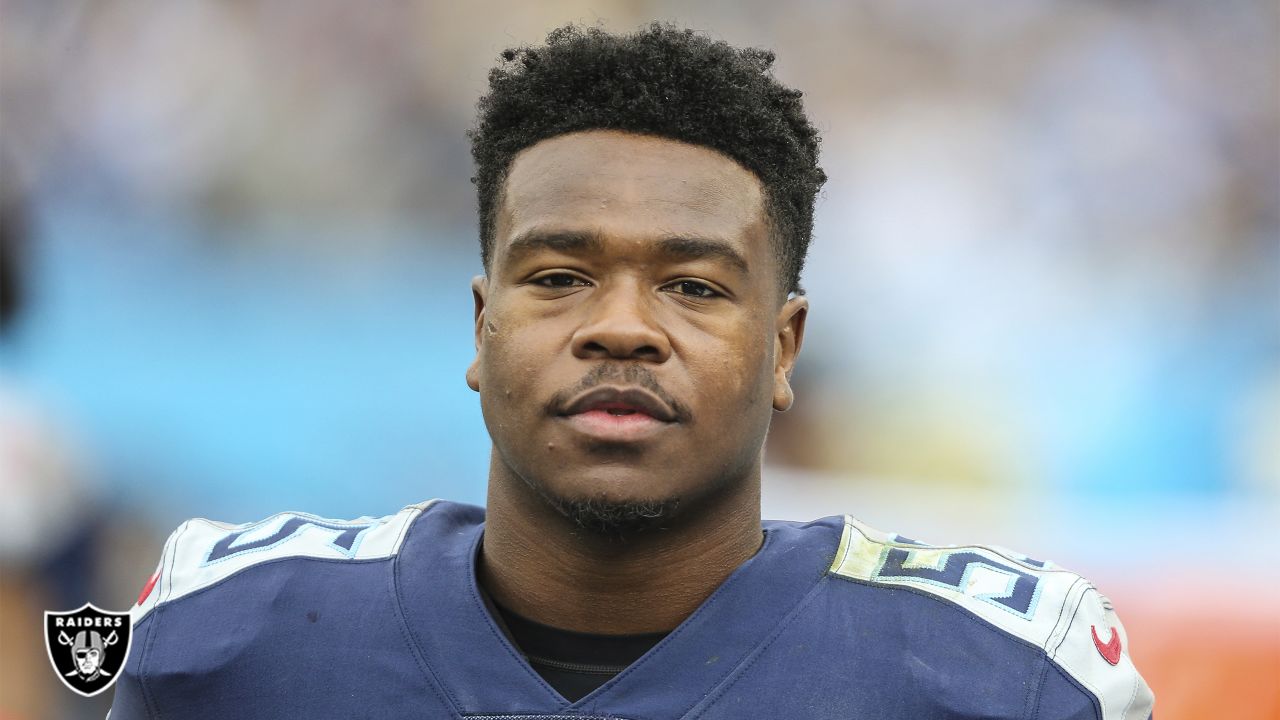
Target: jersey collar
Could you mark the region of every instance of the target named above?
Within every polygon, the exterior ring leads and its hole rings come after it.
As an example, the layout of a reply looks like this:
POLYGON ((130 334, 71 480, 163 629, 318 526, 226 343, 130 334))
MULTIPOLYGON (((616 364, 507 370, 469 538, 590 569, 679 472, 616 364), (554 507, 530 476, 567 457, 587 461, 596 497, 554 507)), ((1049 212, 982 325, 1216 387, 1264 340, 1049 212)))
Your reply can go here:
POLYGON ((510 643, 489 614, 478 588, 475 563, 483 529, 483 509, 441 501, 428 508, 413 526, 393 569, 400 614, 410 641, 433 687, 461 715, 531 715, 567 712, 578 718, 594 715, 635 719, 682 715, 726 686, 738 668, 764 649, 810 592, 825 578, 839 542, 842 525, 837 517, 807 524, 766 522, 764 543, 758 553, 738 568, 696 611, 653 648, 616 677, 576 703, 569 703, 541 679, 510 643))

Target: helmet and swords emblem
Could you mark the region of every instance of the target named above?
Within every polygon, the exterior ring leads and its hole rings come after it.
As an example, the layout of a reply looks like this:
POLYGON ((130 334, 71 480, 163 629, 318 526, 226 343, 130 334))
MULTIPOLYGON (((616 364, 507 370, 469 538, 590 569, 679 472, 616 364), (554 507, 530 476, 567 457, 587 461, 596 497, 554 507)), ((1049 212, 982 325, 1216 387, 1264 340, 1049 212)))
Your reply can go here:
POLYGON ((51 664, 61 680, 70 690, 89 698, 102 692, 114 683, 127 658, 131 641, 131 626, 129 614, 108 612, 87 603, 79 609, 67 612, 45 611, 45 640, 51 664))

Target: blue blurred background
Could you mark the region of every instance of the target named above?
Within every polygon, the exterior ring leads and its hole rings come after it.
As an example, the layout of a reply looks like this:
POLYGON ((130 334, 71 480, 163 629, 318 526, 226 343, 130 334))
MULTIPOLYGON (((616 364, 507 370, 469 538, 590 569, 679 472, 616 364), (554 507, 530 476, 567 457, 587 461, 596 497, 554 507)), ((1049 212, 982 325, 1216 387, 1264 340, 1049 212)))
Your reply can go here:
MULTIPOLYGON (((6 0, 0 6, 0 145, 8 226, 18 228, 23 305, 0 343, 0 567, 5 569, 0 621, 14 647, 42 649, 26 624, 40 608, 127 607, 154 565, 166 532, 190 515, 243 523, 287 508, 332 516, 381 515, 430 496, 482 503, 489 445, 475 397, 462 380, 472 354, 470 278, 480 272, 467 128, 497 54, 571 20, 624 31, 659 18, 778 52, 778 77, 799 88, 824 136, 822 163, 829 174, 804 283, 813 305, 793 412, 778 416, 767 448, 766 514, 800 518, 849 512, 883 528, 938 542, 992 542, 1050 558, 1089 576, 1116 599, 1164 718, 1280 716, 1280 297, 1280 10, 1266 0, 1098 2, 1040 0, 684 3, 662 1, 433 3, 262 2, 258 3, 48 2, 6 0), (1218 655, 1196 649, 1202 624, 1218 655), (1241 707, 1220 715, 1228 693, 1241 707)), ((55 687, 42 658, 7 652, 0 671, 0 718, 101 716, 103 707, 55 687)))

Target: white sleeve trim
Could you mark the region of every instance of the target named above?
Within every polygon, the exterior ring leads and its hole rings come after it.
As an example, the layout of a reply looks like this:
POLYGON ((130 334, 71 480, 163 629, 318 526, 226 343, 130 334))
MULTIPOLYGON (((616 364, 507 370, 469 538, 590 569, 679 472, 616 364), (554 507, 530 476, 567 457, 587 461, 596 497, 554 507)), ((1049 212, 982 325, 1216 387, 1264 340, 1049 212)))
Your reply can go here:
POLYGON ((338 560, 368 560, 389 557, 397 553, 413 520, 436 501, 427 501, 405 508, 396 514, 379 518, 364 517, 353 520, 332 520, 304 513, 279 513, 259 522, 234 525, 199 518, 186 521, 173 532, 166 542, 158 569, 159 579, 142 603, 131 608, 131 621, 136 625, 155 607, 206 588, 247 567, 287 557, 305 557, 338 560))
POLYGON ((1154 696, 1130 659, 1128 637, 1110 602, 1091 585, 1084 583, 1074 604, 1066 615, 1062 635, 1048 650, 1049 658, 1091 693, 1099 701, 1103 720, 1145 720, 1152 715, 1154 696), (1118 659, 1114 664, 1103 655, 1104 650, 1118 652, 1118 659))
POLYGON ((906 541, 874 529, 846 515, 841 543, 830 572, 869 583, 910 587, 958 605, 999 629, 1045 650, 1047 656, 1098 700, 1104 720, 1148 720, 1153 703, 1152 693, 1134 667, 1128 655, 1128 639, 1110 604, 1081 576, 1049 563, 1037 563, 1017 553, 989 546, 934 546, 906 541), (1119 658, 1113 666, 1093 640, 1093 627, 1101 637, 1097 645, 1105 647, 1113 626, 1119 638, 1119 658), (1015 593, 1017 583, 1022 583, 1022 595, 1015 593))

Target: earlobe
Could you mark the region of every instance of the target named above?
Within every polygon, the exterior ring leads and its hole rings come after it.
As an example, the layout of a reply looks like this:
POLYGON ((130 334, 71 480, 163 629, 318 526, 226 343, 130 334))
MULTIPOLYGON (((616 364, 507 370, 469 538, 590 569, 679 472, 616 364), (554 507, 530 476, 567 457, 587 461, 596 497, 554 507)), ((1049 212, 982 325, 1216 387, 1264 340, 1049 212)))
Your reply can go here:
POLYGON ((471 283, 474 305, 474 338, 476 354, 466 371, 466 383, 474 391, 479 392, 480 388, 479 377, 479 367, 484 337, 486 297, 487 289, 487 278, 481 274, 473 278, 471 283))
POLYGON ((775 386, 773 400, 773 407, 775 411, 784 412, 789 410, 794 401, 794 393, 791 388, 788 380, 784 378, 781 382, 775 380, 775 386))
POLYGON ((794 393, 790 384, 790 377, 802 345, 808 308, 808 300, 800 295, 789 299, 781 308, 777 317, 775 341, 775 356, 773 406, 776 411, 787 411, 794 403, 794 393))

